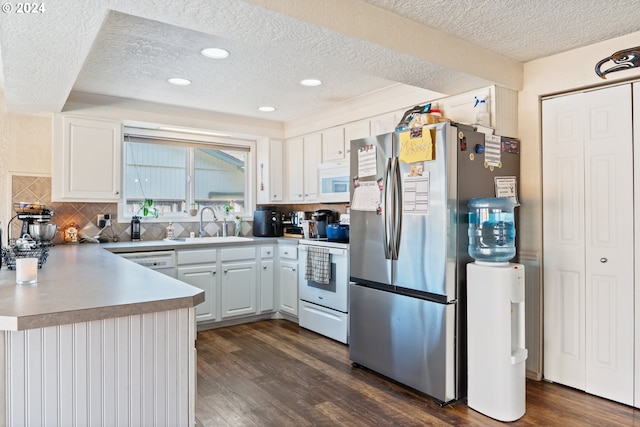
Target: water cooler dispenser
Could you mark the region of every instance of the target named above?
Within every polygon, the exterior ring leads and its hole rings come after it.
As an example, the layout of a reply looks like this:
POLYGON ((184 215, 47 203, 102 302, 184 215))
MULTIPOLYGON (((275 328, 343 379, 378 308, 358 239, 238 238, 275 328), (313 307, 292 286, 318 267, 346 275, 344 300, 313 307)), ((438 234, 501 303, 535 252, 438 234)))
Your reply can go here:
POLYGON ((482 198, 469 201, 469 253, 476 261, 467 265, 467 305, 468 407, 499 421, 515 421, 524 415, 526 408, 526 373, 525 362, 528 354, 525 347, 524 300, 524 265, 507 262, 515 256, 515 246, 514 201, 506 198, 482 198))

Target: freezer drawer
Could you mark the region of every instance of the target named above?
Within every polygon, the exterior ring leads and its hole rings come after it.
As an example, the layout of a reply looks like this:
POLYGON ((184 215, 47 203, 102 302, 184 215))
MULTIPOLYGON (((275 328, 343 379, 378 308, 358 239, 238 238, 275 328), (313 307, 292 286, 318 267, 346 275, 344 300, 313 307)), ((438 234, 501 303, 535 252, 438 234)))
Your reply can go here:
POLYGON ((349 337, 350 359, 354 362, 429 395, 443 402, 447 402, 457 399, 455 339, 455 304, 443 304, 370 288, 350 283, 350 332, 349 337))

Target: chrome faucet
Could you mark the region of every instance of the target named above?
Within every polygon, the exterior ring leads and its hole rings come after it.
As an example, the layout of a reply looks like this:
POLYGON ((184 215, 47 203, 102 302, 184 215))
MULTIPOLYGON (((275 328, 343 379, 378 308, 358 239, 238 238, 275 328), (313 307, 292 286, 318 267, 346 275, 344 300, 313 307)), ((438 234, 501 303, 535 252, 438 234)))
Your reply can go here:
POLYGON ((214 221, 217 221, 217 217, 213 208, 209 206, 205 206, 207 207, 203 207, 200 213, 199 233, 199 237, 204 237, 205 233, 203 226, 203 214, 205 210, 211 210, 211 211, 213 215, 214 221))

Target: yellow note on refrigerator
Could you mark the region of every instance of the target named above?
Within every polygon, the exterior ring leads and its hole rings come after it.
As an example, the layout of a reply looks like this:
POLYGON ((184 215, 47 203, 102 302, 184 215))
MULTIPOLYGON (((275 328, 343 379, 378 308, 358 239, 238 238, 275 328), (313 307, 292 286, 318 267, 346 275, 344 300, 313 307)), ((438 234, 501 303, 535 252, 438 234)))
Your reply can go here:
POLYGON ((400 133, 400 151, 399 160, 405 163, 413 163, 431 160, 434 159, 433 143, 430 130, 427 128, 415 128, 400 133))

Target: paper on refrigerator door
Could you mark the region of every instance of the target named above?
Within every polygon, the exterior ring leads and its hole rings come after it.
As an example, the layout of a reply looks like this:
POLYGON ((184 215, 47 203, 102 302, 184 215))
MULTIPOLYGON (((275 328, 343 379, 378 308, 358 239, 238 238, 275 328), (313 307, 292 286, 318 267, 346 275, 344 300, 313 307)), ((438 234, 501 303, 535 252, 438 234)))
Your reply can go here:
POLYGON ((358 148, 358 172, 357 178, 361 179, 365 177, 374 176, 377 174, 376 149, 375 145, 369 145, 362 147, 358 148))
POLYGON ((501 137, 494 135, 485 135, 485 162, 487 166, 501 167, 501 137))
POLYGON ((376 211, 379 209, 381 200, 381 190, 378 182, 372 181, 367 181, 365 182, 360 182, 354 183, 354 188, 353 199, 351 200, 350 207, 351 210, 369 211, 376 211))
POLYGON ((514 176, 502 176, 494 178, 495 190, 495 197, 511 198, 517 206, 521 206, 518 200, 517 182, 517 178, 514 176))
POLYGON ((428 172, 423 175, 408 175, 404 177, 403 194, 403 213, 421 215, 429 215, 429 174, 428 172))
POLYGON ((399 161, 406 163, 412 163, 433 160, 433 143, 430 129, 426 128, 415 128, 408 131, 400 133, 400 148, 399 161))

